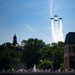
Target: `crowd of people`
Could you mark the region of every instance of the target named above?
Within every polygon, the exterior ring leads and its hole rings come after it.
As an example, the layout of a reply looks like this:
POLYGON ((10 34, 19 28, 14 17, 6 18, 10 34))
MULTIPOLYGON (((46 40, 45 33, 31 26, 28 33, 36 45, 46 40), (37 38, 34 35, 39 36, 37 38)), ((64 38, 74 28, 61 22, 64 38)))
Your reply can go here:
POLYGON ((75 72, 75 70, 73 69, 72 69, 68 71, 67 69, 63 70, 59 69, 58 70, 46 69, 45 70, 41 69, 37 69, 35 70, 31 69, 27 70, 23 69, 20 69, 15 72, 75 72))

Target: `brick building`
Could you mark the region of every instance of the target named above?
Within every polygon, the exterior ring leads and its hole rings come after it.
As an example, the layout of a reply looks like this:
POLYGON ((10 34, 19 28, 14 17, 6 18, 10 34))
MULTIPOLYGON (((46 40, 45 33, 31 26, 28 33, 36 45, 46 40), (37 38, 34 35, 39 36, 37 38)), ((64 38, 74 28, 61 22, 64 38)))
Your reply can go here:
POLYGON ((75 32, 69 32, 66 36, 65 40, 64 51, 64 68, 68 70, 73 69, 75 69, 75 32))

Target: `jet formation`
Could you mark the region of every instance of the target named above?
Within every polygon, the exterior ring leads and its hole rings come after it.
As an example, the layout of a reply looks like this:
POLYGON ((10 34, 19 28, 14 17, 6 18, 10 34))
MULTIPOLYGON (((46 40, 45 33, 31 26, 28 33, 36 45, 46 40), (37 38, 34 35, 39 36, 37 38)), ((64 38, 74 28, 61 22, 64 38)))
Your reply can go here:
POLYGON ((62 29, 62 18, 58 18, 58 16, 56 14, 55 16, 51 18, 52 31, 52 34, 53 42, 57 43, 59 41, 63 41, 64 43, 64 39, 62 29))

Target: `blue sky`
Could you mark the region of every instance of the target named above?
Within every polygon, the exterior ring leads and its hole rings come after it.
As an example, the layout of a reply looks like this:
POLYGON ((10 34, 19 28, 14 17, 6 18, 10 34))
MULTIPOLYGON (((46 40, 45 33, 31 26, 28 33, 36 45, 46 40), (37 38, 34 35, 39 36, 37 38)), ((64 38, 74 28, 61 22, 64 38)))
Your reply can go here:
MULTIPOLYGON (((23 39, 26 40, 29 38, 35 38, 42 39, 45 43, 50 44, 48 43, 52 43, 51 25, 51 20, 49 19, 50 17, 50 0, 0 0, 0 44, 3 44, 5 42, 11 42, 12 44, 13 40, 13 35, 16 34, 17 36, 17 40, 20 45, 23 39)), ((58 16, 63 18, 63 31, 64 37, 65 39, 65 35, 69 32, 75 32, 75 0, 53 0, 52 9, 53 16, 54 15, 58 15, 58 16)))

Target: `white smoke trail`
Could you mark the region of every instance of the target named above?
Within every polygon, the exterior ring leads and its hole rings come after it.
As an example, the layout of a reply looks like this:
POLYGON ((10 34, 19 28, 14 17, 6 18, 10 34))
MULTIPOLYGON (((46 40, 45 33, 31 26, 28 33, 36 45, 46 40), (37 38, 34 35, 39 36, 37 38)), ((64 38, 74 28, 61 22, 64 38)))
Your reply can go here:
POLYGON ((55 38, 54 38, 56 43, 57 43, 59 39, 59 35, 58 26, 58 21, 56 19, 55 24, 55 38))
MULTIPOLYGON (((55 41, 55 30, 54 25, 54 21, 55 20, 51 19, 51 23, 52 27, 51 25, 52 28, 51 29, 53 42, 55 41)), ((50 0, 50 16, 52 19, 53 15, 53 0, 50 0)))
POLYGON ((60 35, 62 32, 62 20, 60 18, 60 35))
MULTIPOLYGON (((58 22, 58 17, 55 17, 55 21, 56 19, 55 24, 53 19, 51 19, 52 30, 52 34, 53 42, 57 43, 59 41, 64 41, 64 39, 62 29, 62 20, 60 20, 60 28, 58 24, 59 20, 58 22)), ((54 18, 53 17, 53 0, 50 0, 50 17, 54 18)))
POLYGON ((53 0, 50 0, 50 17, 53 17, 53 7, 52 9, 53 5, 53 0))
POLYGON ((55 34, 54 29, 55 31, 54 26, 54 20, 52 18, 51 22, 52 26, 52 34, 53 42, 55 39, 55 34))
POLYGON ((59 22, 58 17, 55 17, 55 37, 56 41, 55 41, 57 44, 58 40, 59 42, 61 38, 60 37, 61 33, 60 35, 60 30, 58 22, 59 22))
POLYGON ((28 28, 30 29, 28 30, 35 31, 35 29, 34 29, 30 26, 28 25, 24 25, 28 28))
POLYGON ((58 29, 57 27, 58 31, 58 39, 59 41, 60 31, 59 25, 57 20, 57 25, 58 29))
POLYGON ((46 35, 42 33, 38 30, 35 29, 28 25, 24 25, 28 28, 29 28, 29 30, 36 32, 44 37, 49 40, 50 40, 50 38, 46 36, 46 35))
POLYGON ((63 41, 64 43, 64 38, 62 30, 62 20, 60 18, 60 41, 63 41))

